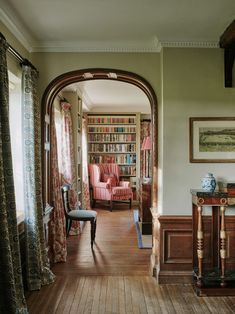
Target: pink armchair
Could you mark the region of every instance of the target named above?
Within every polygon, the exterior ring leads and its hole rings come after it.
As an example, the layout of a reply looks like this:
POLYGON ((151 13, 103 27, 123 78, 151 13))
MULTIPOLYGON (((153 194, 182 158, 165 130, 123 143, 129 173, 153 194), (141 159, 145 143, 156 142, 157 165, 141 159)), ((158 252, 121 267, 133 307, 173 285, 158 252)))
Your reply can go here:
POLYGON ((112 212, 113 205, 113 201, 117 201, 130 200, 130 210, 132 205, 133 193, 129 181, 119 181, 120 173, 120 169, 118 165, 109 163, 111 164, 89 164, 89 168, 90 182, 92 189, 93 206, 95 206, 96 200, 106 200, 110 202, 110 209, 112 212))

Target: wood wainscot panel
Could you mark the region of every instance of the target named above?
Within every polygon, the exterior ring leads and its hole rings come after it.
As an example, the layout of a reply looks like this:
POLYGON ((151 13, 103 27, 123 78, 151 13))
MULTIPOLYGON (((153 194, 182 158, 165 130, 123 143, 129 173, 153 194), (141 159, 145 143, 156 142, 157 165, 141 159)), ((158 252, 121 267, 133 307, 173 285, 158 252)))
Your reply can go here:
POLYGON ((192 272, 192 220, 191 216, 159 216, 160 228, 160 264, 159 279, 159 283, 186 282, 191 282, 192 272))
MULTIPOLYGON (((192 216, 161 216, 158 218, 160 225, 160 256, 159 283, 181 283, 192 282, 192 216)), ((204 242, 204 258, 203 263, 204 267, 209 267, 212 263, 212 251, 219 250, 218 241, 213 235, 213 230, 211 230, 211 216, 203 216, 204 242)), ((235 269, 235 216, 226 216, 225 220, 226 238, 227 257, 226 262, 226 269, 235 269)))

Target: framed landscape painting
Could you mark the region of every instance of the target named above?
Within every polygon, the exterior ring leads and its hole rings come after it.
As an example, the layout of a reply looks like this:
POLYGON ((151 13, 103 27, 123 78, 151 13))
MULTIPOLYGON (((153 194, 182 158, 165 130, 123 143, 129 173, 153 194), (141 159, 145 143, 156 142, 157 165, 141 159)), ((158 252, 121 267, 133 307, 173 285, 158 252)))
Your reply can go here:
POLYGON ((235 117, 229 118, 231 117, 213 117, 198 117, 194 118, 190 118, 190 162, 195 163, 231 163, 235 162, 235 117))

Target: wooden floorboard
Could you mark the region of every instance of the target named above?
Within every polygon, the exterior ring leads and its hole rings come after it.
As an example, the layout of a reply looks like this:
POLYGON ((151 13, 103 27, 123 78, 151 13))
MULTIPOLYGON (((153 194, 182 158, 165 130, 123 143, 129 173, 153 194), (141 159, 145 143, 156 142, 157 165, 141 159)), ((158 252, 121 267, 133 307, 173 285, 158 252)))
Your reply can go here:
POLYGON ((67 262, 54 265, 52 269, 56 276, 55 283, 44 287, 39 291, 35 291, 27 294, 27 303, 30 314, 60 314, 82 314, 86 313, 99 314, 109 314, 113 313, 126 314, 146 314, 201 313, 205 314, 210 313, 235 313, 235 297, 197 297, 191 285, 185 284, 176 284, 158 285, 155 279, 149 275, 149 265, 151 250, 147 249, 138 249, 136 233, 131 210, 124 206, 118 208, 111 213, 106 209, 97 209, 98 219, 96 242, 92 253, 90 246, 90 224, 85 225, 82 235, 69 237, 67 243, 68 253, 67 262))

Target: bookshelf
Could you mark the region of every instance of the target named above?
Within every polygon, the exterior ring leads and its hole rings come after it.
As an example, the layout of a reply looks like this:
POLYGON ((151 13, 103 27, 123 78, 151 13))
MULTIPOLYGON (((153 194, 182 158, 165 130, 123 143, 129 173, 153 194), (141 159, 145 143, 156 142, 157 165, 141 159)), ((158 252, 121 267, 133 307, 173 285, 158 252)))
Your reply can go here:
POLYGON ((120 180, 129 180, 134 190, 135 190, 137 182, 136 178, 139 177, 139 168, 140 145, 139 141, 140 121, 140 116, 138 113, 122 114, 106 114, 90 113, 87 115, 88 121, 88 157, 89 163, 117 163, 120 167, 120 180))

